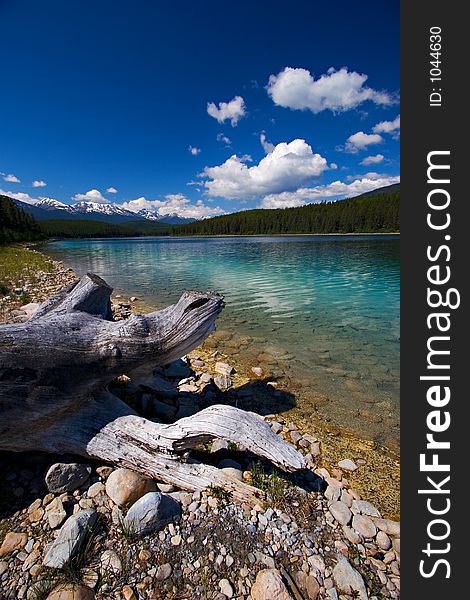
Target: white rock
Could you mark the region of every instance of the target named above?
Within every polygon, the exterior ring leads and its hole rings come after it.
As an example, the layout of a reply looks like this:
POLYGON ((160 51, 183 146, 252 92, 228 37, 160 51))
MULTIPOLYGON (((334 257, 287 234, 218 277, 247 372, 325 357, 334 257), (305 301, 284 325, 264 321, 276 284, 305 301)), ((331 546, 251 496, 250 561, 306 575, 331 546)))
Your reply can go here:
POLYGON ((221 362, 217 362, 215 366, 215 372, 216 372, 222 375, 227 375, 227 376, 231 375, 234 371, 233 367, 229 365, 226 363, 221 362))
POLYGON ((233 597, 234 593, 232 586, 228 580, 226 579, 221 579, 219 582, 219 588, 222 594, 224 594, 227 598, 231 599, 233 597))
POLYGON ((339 460, 338 465, 341 469, 350 471, 354 471, 359 467, 350 459, 344 459, 340 461, 339 460))
POLYGON ((251 589, 251 596, 252 600, 293 600, 284 583, 280 573, 277 569, 271 568, 273 569, 264 569, 259 571, 254 584, 251 589))
POLYGON ((380 530, 377 534, 376 538, 376 542, 379 547, 380 548, 385 551, 387 551, 391 548, 392 544, 392 543, 389 537, 385 532, 381 531, 380 530))
POLYGON ((386 519, 372 517, 372 519, 377 527, 377 528, 386 533, 390 536, 396 538, 400 538, 400 522, 398 522, 386 519))
POLYGON ((352 520, 352 526, 355 531, 360 535, 366 538, 372 538, 376 536, 377 530, 376 526, 373 521, 369 517, 365 515, 355 514, 352 520))
POLYGON ((90 486, 87 492, 88 499, 89 498, 93 498, 102 493, 105 491, 105 485, 101 482, 96 482, 90 486))
POLYGON ((352 567, 348 560, 342 555, 338 553, 338 561, 333 570, 333 577, 339 591, 347 594, 351 594, 356 591, 359 595, 360 600, 367 600, 368 598, 364 581, 362 577, 358 571, 352 567))
POLYGON ((352 517, 352 514, 349 508, 343 502, 339 501, 334 501, 329 507, 329 509, 334 518, 342 525, 348 525, 352 517))
POLYGON ((360 514, 372 517, 381 517, 381 515, 377 508, 367 501, 361 500, 353 500, 351 507, 351 511, 355 514, 360 514))

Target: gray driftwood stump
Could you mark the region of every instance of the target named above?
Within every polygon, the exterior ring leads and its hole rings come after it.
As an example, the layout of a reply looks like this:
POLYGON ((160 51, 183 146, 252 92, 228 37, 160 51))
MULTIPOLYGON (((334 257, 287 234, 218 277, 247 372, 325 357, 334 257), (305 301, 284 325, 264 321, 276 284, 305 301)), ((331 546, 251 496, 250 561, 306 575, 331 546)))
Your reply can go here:
POLYGON ((0 449, 12 451, 40 450, 55 453, 72 453, 94 458, 141 472, 158 480, 189 490, 202 490, 211 485, 223 487, 237 500, 253 503, 259 497, 260 491, 232 478, 217 468, 189 459, 186 451, 218 437, 242 445, 255 454, 267 458, 285 471, 291 472, 305 467, 305 460, 294 448, 272 433, 269 426, 256 415, 225 405, 215 405, 169 425, 154 423, 139 416, 126 404, 107 390, 108 384, 118 376, 149 365, 153 367, 167 364, 194 349, 215 329, 215 321, 224 306, 223 297, 216 293, 187 292, 173 306, 145 315, 133 315, 124 321, 112 321, 110 298, 112 290, 99 276, 88 274, 79 281, 63 289, 41 305, 31 319, 24 323, 0 326, 0 449))

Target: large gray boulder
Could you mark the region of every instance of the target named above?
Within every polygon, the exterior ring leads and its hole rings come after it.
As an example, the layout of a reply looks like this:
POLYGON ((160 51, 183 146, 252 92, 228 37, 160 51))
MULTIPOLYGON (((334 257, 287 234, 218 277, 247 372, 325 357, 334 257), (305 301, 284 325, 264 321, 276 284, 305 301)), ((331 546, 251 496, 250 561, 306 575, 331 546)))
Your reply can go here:
POLYGON ((180 518, 181 512, 179 503, 173 497, 157 492, 149 492, 132 505, 123 521, 124 525, 129 532, 140 536, 144 536, 154 531, 159 530, 169 523, 180 518))
POLYGON ((61 493, 73 491, 83 485, 89 479, 91 472, 91 467, 85 464, 71 463, 55 463, 48 470, 45 477, 45 482, 50 493, 61 493))
POLYGON ((72 558, 78 554, 86 537, 90 532, 97 519, 97 512, 93 510, 85 510, 75 514, 68 518, 60 530, 58 536, 49 549, 43 561, 43 566, 60 569, 68 563, 72 558))

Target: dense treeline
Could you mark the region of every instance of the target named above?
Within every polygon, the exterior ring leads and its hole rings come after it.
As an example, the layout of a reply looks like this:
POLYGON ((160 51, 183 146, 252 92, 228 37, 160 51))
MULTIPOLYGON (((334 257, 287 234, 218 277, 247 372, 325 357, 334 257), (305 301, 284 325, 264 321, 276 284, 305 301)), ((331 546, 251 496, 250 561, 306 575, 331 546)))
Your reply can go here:
POLYGON ((351 199, 284 209, 260 209, 244 211, 182 225, 172 225, 141 220, 122 224, 108 223, 104 221, 82 220, 46 220, 38 223, 7 197, 0 195, 0 244, 12 242, 34 240, 46 237, 74 238, 81 237, 130 237, 160 235, 263 235, 290 234, 357 233, 391 232, 399 230, 399 212, 400 194, 398 185, 351 199))
POLYGON ((9 198, 5 196, 0 196, 0 244, 5 244, 15 242, 38 240, 44 237, 38 225, 34 219, 20 208, 9 198))
POLYGON ((83 237, 87 238, 100 237, 137 237, 143 235, 160 235, 167 232, 169 226, 143 223, 139 222, 126 224, 121 224, 107 223, 102 221, 84 220, 47 220, 40 222, 40 226, 45 235, 52 237, 67 238, 72 238, 83 237))
POLYGON ((362 196, 352 199, 316 204, 311 204, 300 207, 281 209, 265 209, 249 210, 204 220, 172 228, 171 233, 175 235, 254 235, 297 234, 394 232, 399 230, 399 208, 400 196, 399 192, 362 196))

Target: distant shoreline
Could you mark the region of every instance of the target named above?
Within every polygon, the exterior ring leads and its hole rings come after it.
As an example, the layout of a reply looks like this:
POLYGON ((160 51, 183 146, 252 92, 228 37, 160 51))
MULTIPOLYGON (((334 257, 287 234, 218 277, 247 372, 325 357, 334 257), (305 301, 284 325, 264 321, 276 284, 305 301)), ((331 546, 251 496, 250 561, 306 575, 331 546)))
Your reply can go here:
POLYGON ((52 237, 45 240, 41 240, 33 243, 40 245, 58 241, 69 240, 117 240, 130 239, 134 240, 158 238, 167 239, 202 238, 243 238, 248 237, 252 238, 287 237, 324 237, 341 236, 343 237, 352 236, 356 237, 361 236, 390 236, 399 237, 401 232, 365 232, 361 233, 355 232, 350 233, 297 233, 245 234, 237 234, 199 235, 195 234, 191 235, 161 235, 139 236, 110 236, 102 237, 98 236, 94 237, 83 236, 71 237, 52 237))

